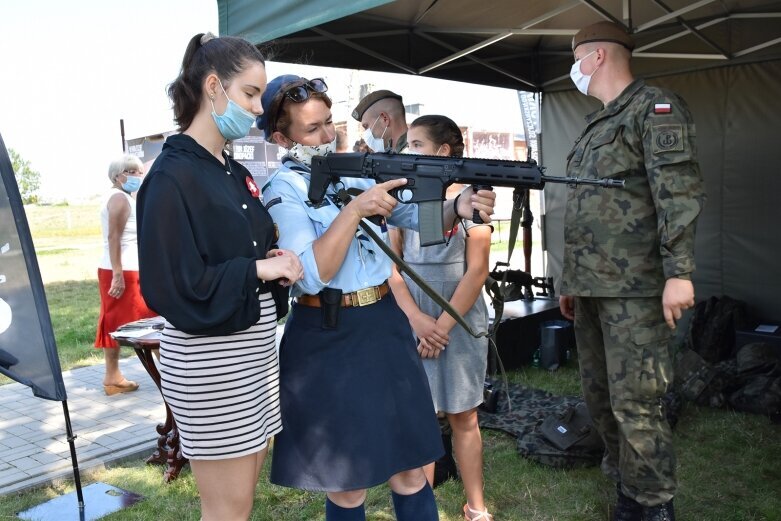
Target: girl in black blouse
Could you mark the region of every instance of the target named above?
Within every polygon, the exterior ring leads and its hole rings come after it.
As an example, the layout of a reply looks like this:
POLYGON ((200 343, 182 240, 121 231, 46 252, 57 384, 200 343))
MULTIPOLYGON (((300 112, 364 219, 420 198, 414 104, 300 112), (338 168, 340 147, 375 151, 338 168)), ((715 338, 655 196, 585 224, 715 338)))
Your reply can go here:
POLYGON ((255 47, 242 39, 199 34, 190 40, 179 77, 168 87, 180 133, 169 138, 138 193, 139 258, 142 293, 151 308, 167 319, 160 350, 162 391, 178 425, 183 455, 189 458, 201 498, 202 521, 247 519, 251 511, 256 482, 271 437, 282 429, 279 416, 278 367, 275 346, 276 320, 287 312, 287 286, 303 278, 303 270, 297 255, 276 248, 275 226, 259 199, 260 191, 247 170, 224 153, 225 142, 245 136, 256 117, 262 113, 261 96, 267 84, 263 57, 255 47))

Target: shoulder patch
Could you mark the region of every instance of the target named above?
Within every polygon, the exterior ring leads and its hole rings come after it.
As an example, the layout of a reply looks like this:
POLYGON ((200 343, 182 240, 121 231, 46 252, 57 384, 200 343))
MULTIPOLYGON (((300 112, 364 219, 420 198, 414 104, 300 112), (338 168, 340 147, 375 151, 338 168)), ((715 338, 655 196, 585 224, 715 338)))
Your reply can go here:
POLYGON ((682 125, 678 124, 661 124, 652 127, 652 145, 654 154, 661 154, 671 152, 684 152, 684 138, 682 125))
POLYGON ((272 199, 265 203, 264 207, 265 205, 266 210, 270 209, 273 206, 282 202, 282 198, 281 197, 277 197, 273 199, 272 199))
POLYGON ((656 103, 654 106, 654 113, 657 114, 664 114, 671 113, 672 111, 672 105, 669 103, 656 103))

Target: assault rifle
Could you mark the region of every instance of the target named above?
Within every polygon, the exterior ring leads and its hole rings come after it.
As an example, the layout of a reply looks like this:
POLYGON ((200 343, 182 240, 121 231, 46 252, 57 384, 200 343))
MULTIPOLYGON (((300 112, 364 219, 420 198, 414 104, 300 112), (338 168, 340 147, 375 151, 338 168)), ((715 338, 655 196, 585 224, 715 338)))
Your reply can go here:
POLYGON ((552 277, 534 277, 525 271, 508 269, 500 271, 499 267, 506 267, 508 263, 502 262, 497 262, 495 267, 489 274, 490 278, 497 282, 505 281, 509 285, 505 295, 503 295, 505 301, 517 300, 522 297, 525 300, 535 300, 535 295, 531 286, 538 287, 541 291, 536 296, 551 298, 555 298, 555 290, 552 277))
POLYGON ((420 244, 424 246, 443 243, 442 205, 445 198, 446 187, 454 183, 470 184, 477 189, 489 189, 493 186, 514 187, 524 189, 543 189, 546 182, 576 185, 585 184, 606 187, 624 187, 624 180, 600 179, 587 179, 543 175, 544 168, 532 160, 521 161, 433 156, 389 153, 343 153, 313 157, 311 165, 311 180, 307 197, 315 204, 322 203, 328 184, 338 182, 340 177, 370 178, 379 183, 398 178, 406 178, 408 183, 390 193, 402 203, 419 203, 420 244))

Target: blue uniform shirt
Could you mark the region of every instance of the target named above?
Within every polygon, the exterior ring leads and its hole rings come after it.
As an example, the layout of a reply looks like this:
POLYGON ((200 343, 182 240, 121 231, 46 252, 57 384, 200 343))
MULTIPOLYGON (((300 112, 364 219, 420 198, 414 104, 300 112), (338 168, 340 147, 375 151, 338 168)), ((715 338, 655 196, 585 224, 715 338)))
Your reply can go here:
MULTIPOLYGON (((321 204, 314 206, 308 199, 309 173, 302 165, 286 160, 263 188, 263 201, 279 230, 278 247, 296 252, 302 262, 304 270, 304 279, 296 283, 291 290, 291 297, 306 294, 317 294, 325 287, 339 288, 345 293, 380 284, 390 277, 392 262, 359 227, 340 268, 331 281, 321 281, 312 246, 313 242, 323 235, 340 211, 335 202, 335 188, 330 185, 321 204)), ((388 222, 394 226, 418 230, 418 204, 397 204, 388 222)), ((342 183, 345 188, 368 189, 376 183, 368 179, 343 178, 342 183)), ((385 238, 387 233, 368 221, 377 234, 385 238)))

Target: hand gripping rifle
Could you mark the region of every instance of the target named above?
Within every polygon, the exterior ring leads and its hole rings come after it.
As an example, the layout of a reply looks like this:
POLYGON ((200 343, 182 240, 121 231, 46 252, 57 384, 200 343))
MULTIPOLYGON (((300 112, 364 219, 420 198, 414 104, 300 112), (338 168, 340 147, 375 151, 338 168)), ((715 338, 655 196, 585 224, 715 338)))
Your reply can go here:
MULTIPOLYGON (((475 189, 489 189, 493 186, 515 187, 516 191, 543 188, 546 182, 594 185, 608 187, 622 187, 625 182, 607 179, 599 180, 544 176, 542 168, 530 159, 524 162, 516 161, 384 153, 346 153, 312 157, 311 176, 308 197, 313 204, 320 204, 325 196, 328 186, 332 183, 338 188, 340 177, 370 178, 379 183, 403 177, 407 179, 407 184, 390 193, 402 203, 417 203, 419 208, 419 231, 421 246, 444 243, 442 207, 447 187, 453 183, 471 184, 475 189)), ((369 226, 362 222, 358 225, 397 265, 400 272, 407 273, 418 286, 449 314, 473 337, 489 336, 490 332, 475 332, 454 308, 399 257, 393 251, 369 226)), ((336 197, 346 204, 351 196, 343 187, 337 190, 336 197)), ((500 321, 501 310, 495 318, 495 326, 500 321)))
POLYGON ((444 243, 442 207, 447 187, 453 183, 470 184, 475 189, 489 189, 493 186, 513 187, 523 189, 543 189, 546 182, 576 185, 585 184, 606 187, 624 187, 624 180, 602 179, 586 179, 567 177, 547 176, 543 174, 544 169, 533 160, 521 161, 433 156, 389 153, 345 153, 313 157, 311 167, 311 178, 308 196, 315 205, 321 202, 330 183, 337 183, 340 177, 370 178, 379 183, 403 177, 407 179, 407 184, 390 193, 402 203, 417 203, 419 208, 420 242, 422 246, 444 243))

